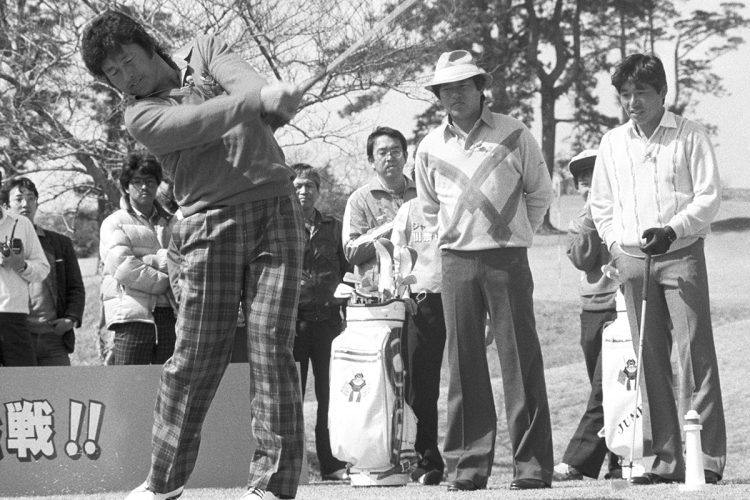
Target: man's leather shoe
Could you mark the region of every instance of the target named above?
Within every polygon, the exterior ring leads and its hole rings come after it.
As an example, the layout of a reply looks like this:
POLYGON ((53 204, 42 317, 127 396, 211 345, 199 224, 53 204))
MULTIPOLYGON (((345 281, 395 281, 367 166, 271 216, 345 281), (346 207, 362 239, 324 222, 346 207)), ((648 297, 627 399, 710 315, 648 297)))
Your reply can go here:
POLYGON ((511 482, 510 487, 511 490, 541 489, 546 488, 550 488, 550 485, 539 479, 531 478, 520 478, 522 479, 517 479, 511 482))
POLYGON ((327 474, 322 475, 321 479, 324 481, 345 481, 349 480, 349 475, 346 468, 343 468, 327 474))
POLYGON ((447 489, 449 492, 462 491, 472 491, 480 489, 476 484, 469 480, 454 480, 456 481, 451 481, 448 485, 447 489))
POLYGON ((705 479, 705 483, 708 484, 716 484, 719 480, 720 482, 721 478, 718 473, 715 472, 711 470, 704 470, 705 479))
POLYGON ((608 480, 613 479, 622 479, 622 469, 620 468, 612 468, 604 475, 604 479, 608 480))
POLYGON ((629 482, 634 485, 646 485, 665 484, 669 484, 675 481, 663 477, 653 473, 647 473, 641 476, 636 476, 629 479, 629 482))
POLYGON ((424 485, 439 485, 443 478, 443 470, 439 468, 428 460, 423 458, 411 474, 411 478, 412 480, 424 485))

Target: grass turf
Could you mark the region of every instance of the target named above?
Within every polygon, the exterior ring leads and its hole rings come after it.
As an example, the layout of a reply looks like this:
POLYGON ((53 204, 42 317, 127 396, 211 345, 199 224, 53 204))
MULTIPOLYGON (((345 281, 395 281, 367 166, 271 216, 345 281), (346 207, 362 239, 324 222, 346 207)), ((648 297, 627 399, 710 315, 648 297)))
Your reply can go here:
MULTIPOLYGON (((342 499, 457 499, 535 498, 556 499, 593 498, 642 498, 655 495, 664 499, 691 498, 750 499, 750 427, 745 417, 750 410, 750 394, 744 382, 749 373, 745 360, 750 350, 750 338, 745 334, 750 328, 750 309, 747 304, 750 263, 743 255, 750 244, 750 228, 736 218, 750 212, 747 200, 734 198, 725 203, 714 234, 707 239, 706 248, 713 321, 723 387, 724 403, 729 434, 727 465, 722 483, 703 492, 683 493, 674 485, 617 488, 624 483, 592 480, 555 483, 552 489, 533 491, 511 491, 506 488, 511 479, 510 445, 504 420, 500 374, 494 344, 488 352, 499 417, 495 461, 488 489, 470 493, 448 493, 443 485, 436 487, 409 486, 396 488, 353 488, 347 485, 320 483, 315 471, 317 466, 312 432, 308 433, 307 450, 311 468, 310 484, 301 486, 297 498, 315 500, 342 499)), ((556 461, 560 458, 585 405, 588 384, 578 342, 578 298, 575 290, 578 274, 565 257, 565 236, 550 235, 538 237, 529 255, 535 282, 535 309, 539 334, 545 361, 556 461)), ((82 261, 88 296, 83 328, 79 332, 74 364, 98 364, 96 342, 99 302, 95 258, 82 261)), ((182 499, 232 499, 241 496, 242 488, 221 489, 187 489, 182 499)), ((563 197, 554 209, 553 221, 562 230, 581 204, 577 197, 563 197)), ((316 404, 310 374, 305 404, 306 428, 313 429, 316 404)), ((103 494, 42 497, 49 499, 114 499, 123 497, 123 491, 103 494)), ((445 429, 445 390, 441 392, 439 428, 445 429)), ((447 381, 443 370, 443 389, 447 381)))

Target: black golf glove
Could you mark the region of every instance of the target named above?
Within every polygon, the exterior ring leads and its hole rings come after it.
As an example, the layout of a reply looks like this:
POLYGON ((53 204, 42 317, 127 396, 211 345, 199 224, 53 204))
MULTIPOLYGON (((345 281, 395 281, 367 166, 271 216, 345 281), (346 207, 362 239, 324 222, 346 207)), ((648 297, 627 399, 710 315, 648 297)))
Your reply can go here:
POLYGON ((676 239, 676 234, 670 226, 666 226, 664 227, 655 227, 647 229, 643 232, 642 237, 646 242, 640 249, 645 253, 651 255, 658 255, 666 253, 671 245, 676 239))

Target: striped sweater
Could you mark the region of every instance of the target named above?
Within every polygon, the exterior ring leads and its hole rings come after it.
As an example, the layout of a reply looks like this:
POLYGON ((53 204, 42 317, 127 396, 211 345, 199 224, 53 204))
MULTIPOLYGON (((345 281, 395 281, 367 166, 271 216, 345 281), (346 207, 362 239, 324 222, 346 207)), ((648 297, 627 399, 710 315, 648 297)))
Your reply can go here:
POLYGON ((608 132, 602 139, 593 175, 590 199, 592 216, 598 231, 609 248, 616 242, 627 251, 637 253, 643 231, 652 227, 672 226, 678 238, 670 247, 670 252, 685 247, 709 233, 711 222, 717 214, 720 206, 720 180, 714 151, 705 130, 699 124, 665 111, 659 125, 650 138, 643 138, 631 121, 608 132))

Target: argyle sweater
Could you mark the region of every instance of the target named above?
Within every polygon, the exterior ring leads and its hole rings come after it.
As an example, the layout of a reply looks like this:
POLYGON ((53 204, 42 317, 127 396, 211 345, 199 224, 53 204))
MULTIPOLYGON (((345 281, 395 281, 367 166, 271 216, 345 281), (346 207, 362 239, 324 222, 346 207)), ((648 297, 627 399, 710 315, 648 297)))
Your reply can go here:
POLYGON ((418 148, 415 162, 417 190, 428 228, 437 228, 439 246, 443 249, 472 251, 511 247, 530 247, 536 230, 541 224, 553 197, 551 180, 539 147, 530 132, 519 120, 484 109, 480 118, 466 137, 447 119, 423 139, 418 148))

